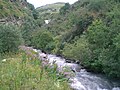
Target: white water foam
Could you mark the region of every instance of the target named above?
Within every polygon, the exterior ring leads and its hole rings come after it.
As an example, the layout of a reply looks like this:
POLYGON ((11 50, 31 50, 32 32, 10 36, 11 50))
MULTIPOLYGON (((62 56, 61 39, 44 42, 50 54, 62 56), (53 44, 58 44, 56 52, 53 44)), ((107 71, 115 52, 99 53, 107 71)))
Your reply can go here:
MULTIPOLYGON (((70 84, 72 88, 76 90, 120 90, 120 89, 119 87, 115 87, 112 89, 109 88, 109 89, 108 88, 110 85, 108 81, 106 81, 102 78, 98 76, 94 75, 93 75, 89 73, 84 69, 82 69, 78 72, 76 72, 76 76, 72 78, 70 78, 71 84, 70 84)), ((77 69, 75 68, 79 66, 73 63, 67 63, 66 64, 65 59, 58 57, 55 55, 46 55, 47 56, 47 60, 49 60, 49 62, 52 66, 53 62, 57 64, 59 69, 62 70, 63 67, 67 66, 73 68, 77 69)), ((45 55, 46 54, 39 53, 40 57, 45 57, 45 55)), ((34 51, 36 51, 35 49, 34 51)))

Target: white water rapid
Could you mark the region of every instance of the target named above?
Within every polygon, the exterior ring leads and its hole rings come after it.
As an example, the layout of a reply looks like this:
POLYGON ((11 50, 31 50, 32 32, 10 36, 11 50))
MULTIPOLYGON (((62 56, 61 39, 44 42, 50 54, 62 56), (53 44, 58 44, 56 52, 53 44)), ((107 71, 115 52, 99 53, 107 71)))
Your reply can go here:
POLYGON ((65 67, 67 67, 71 68, 71 71, 74 71, 75 75, 75 76, 70 78, 71 83, 70 84, 71 87, 75 90, 120 90, 120 82, 118 83, 117 81, 117 83, 113 81, 109 80, 106 78, 104 77, 106 76, 101 75, 88 72, 84 69, 81 69, 80 65, 72 63, 67 63, 65 59, 60 57, 58 57, 55 55, 47 54, 49 55, 47 55, 43 53, 39 51, 41 50, 33 50, 39 53, 40 59, 44 60, 47 59, 52 66, 53 61, 55 63, 56 63, 59 69, 60 70, 61 70, 65 67))

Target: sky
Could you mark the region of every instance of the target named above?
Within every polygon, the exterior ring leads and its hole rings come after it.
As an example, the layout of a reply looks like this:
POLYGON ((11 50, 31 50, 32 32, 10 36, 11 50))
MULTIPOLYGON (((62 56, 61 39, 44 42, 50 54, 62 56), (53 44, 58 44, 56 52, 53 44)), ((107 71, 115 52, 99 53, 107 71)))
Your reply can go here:
POLYGON ((79 0, 27 0, 27 1, 35 6, 35 8, 38 7, 48 4, 59 2, 67 2, 65 3, 69 2, 71 4, 72 4, 77 1, 79 0))

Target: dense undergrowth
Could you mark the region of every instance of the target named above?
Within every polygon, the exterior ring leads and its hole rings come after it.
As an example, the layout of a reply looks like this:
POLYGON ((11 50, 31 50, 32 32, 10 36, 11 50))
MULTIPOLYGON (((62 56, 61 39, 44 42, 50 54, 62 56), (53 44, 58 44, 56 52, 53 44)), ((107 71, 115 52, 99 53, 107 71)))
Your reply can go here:
POLYGON ((28 55, 23 52, 20 52, 16 54, 6 55, 0 61, 0 76, 1 74, 0 81, 0 90, 32 90, 30 89, 39 90, 70 90, 70 89, 67 83, 67 82, 66 78, 65 80, 62 74, 61 75, 57 75, 57 71, 55 65, 53 68, 45 67, 47 68, 42 67, 41 61, 36 58, 30 58, 32 57, 28 55))

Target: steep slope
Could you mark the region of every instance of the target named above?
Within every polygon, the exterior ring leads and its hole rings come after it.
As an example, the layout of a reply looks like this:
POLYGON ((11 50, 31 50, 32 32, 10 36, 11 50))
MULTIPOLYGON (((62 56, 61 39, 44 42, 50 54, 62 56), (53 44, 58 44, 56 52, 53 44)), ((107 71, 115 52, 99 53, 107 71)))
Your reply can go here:
MULTIPOLYGON (((28 0, 0 0, 0 25, 6 28, 10 25, 11 27, 11 24, 16 27, 17 25, 17 30, 19 30, 21 35, 22 35, 22 39, 24 43, 24 44, 28 45, 30 42, 30 37, 32 36, 32 32, 36 30, 36 28, 39 28, 37 24, 35 18, 36 20, 36 15, 34 6, 31 4, 26 1, 28 0)), ((1 31, 3 29, 1 28, 0 28, 1 31)))
POLYGON ((32 13, 31 15, 32 12, 32 8, 33 10, 34 8, 35 7, 30 4, 25 0, 0 0, 0 23, 8 23, 21 24, 24 18, 27 17, 32 17, 32 13))

